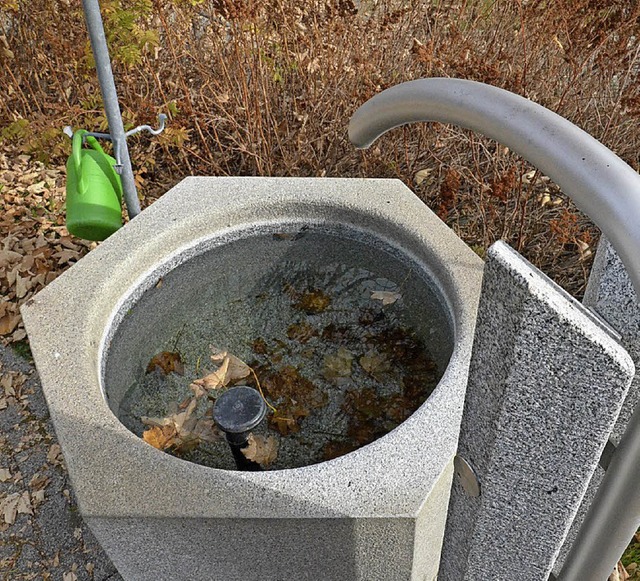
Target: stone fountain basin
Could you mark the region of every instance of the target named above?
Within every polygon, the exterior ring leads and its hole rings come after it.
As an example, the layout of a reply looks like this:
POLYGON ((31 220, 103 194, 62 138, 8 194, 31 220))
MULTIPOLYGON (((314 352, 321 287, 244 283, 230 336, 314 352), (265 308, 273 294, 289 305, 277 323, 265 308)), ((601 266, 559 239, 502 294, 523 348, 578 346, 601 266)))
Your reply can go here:
MULTIPOLYGON (((465 389, 483 262, 398 180, 274 178, 187 178, 33 298, 22 311, 34 356, 81 513, 123 576, 129 579, 239 579, 434 579, 437 570, 465 389), (436 389, 413 415, 381 439, 339 458, 300 468, 252 474, 211 468, 181 460, 152 448, 122 425, 115 413, 126 382, 114 389, 118 377, 106 363, 115 352, 125 375, 135 373, 147 337, 155 326, 142 327, 137 343, 111 345, 128 310, 168 273, 224 243, 228 237, 258 229, 287 229, 308 224, 322 224, 374 238, 422 267, 448 316, 451 334, 450 361, 436 389)), ((183 294, 175 282, 176 306, 183 294)), ((202 281, 190 280, 184 284, 191 289, 202 281)), ((167 309, 167 325, 175 325, 167 309)))

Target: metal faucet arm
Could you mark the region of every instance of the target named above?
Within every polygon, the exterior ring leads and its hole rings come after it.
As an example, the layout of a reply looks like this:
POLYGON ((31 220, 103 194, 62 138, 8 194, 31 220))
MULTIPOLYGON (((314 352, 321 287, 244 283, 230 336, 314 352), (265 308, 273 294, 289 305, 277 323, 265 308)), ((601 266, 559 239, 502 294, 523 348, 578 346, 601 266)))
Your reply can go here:
MULTIPOLYGON (((590 135, 557 114, 520 96, 495 87, 467 80, 433 78, 407 82, 388 89, 363 104, 354 114, 349 125, 349 137, 358 148, 366 148, 386 131, 404 124, 421 121, 450 123, 479 132, 511 148, 544 172, 599 226, 619 254, 640 298, 640 176, 622 160, 590 135)), ((640 406, 637 406, 559 576, 559 581, 606 581, 640 522, 640 406)))
POLYGON ((477 82, 457 79, 433 78, 406 82, 381 92, 361 106, 354 114, 349 125, 349 138, 358 148, 367 148, 386 131, 405 124, 423 121, 449 123, 476 131, 501 143, 520 154, 552 179, 598 226, 612 243, 627 268, 637 293, 640 297, 640 176, 620 158, 594 138, 567 120, 542 106, 508 91, 477 82))

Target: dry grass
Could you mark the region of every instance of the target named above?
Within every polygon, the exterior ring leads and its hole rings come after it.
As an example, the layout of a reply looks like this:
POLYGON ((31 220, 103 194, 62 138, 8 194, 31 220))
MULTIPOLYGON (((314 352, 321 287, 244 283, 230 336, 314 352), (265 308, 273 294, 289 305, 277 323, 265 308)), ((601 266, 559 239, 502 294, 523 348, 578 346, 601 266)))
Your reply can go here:
MULTIPOLYGON (((582 293, 597 232, 544 177, 532 173, 526 163, 500 145, 457 128, 435 124, 399 129, 386 136, 369 152, 356 152, 346 138, 347 121, 357 106, 381 90, 400 82, 427 76, 462 77, 490 83, 531 98, 577 123, 638 169, 640 103, 638 45, 640 6, 625 0, 544 0, 399 1, 305 0, 289 4, 279 0, 215 0, 203 2, 183 0, 106 0, 102 2, 126 124, 154 123, 158 112, 170 113, 170 127, 159 139, 134 138, 130 147, 145 205, 187 174, 399 177, 481 254, 495 240, 502 237, 576 296, 582 293), (420 169, 428 176, 418 186, 413 178, 420 169)), ((70 0, 5 0, 0 18, 0 112, 2 139, 45 161, 61 162, 70 148, 59 130, 65 125, 106 130, 80 4, 70 0)))

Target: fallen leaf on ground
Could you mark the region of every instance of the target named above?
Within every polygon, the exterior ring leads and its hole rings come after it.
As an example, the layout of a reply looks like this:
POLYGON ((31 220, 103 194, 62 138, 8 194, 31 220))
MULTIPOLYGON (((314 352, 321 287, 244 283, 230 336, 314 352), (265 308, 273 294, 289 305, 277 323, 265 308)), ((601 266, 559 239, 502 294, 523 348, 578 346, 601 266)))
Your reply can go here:
POLYGON ((4 468, 0 468, 0 482, 5 482, 11 478, 11 474, 9 469, 4 468))
POLYGON ((394 303, 401 298, 401 294, 397 292, 389 291, 372 291, 371 299, 376 300, 381 300, 383 305, 389 305, 394 303))
POLYGON ((0 511, 2 514, 5 523, 10 525, 14 524, 17 515, 18 509, 18 504, 20 500, 20 493, 14 493, 9 495, 0 501, 0 511))
POLYGON ((153 357, 148 364, 146 372, 149 373, 153 372, 156 368, 160 369, 165 376, 172 372, 181 375, 184 373, 184 366, 180 354, 176 352, 161 352, 153 357))
POLYGON ((338 382, 343 379, 350 377, 352 372, 352 367, 353 355, 347 349, 340 347, 337 353, 333 355, 326 355, 324 359, 323 371, 322 372, 324 377, 329 380, 338 382))
POLYGON ((255 462, 263 466, 267 466, 274 462, 277 457, 278 449, 278 443, 275 437, 250 434, 248 440, 248 445, 241 450, 247 459, 255 462))
POLYGON ((33 515, 33 512, 31 503, 31 499, 28 491, 24 491, 20 496, 18 500, 17 508, 17 512, 21 514, 26 514, 33 515))
POLYGON ((52 464, 58 464, 61 459, 61 447, 57 444, 53 444, 50 448, 47 457, 47 461, 52 464))

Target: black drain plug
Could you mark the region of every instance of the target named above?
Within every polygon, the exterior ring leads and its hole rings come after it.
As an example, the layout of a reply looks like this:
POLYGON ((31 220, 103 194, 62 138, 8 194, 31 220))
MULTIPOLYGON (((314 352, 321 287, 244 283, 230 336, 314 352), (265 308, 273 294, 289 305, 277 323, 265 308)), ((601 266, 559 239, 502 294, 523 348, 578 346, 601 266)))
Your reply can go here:
POLYGON ((231 388, 216 399, 213 409, 213 417, 216 424, 225 434, 233 455, 238 470, 249 471, 260 471, 264 470, 259 464, 246 458, 241 450, 247 447, 249 434, 262 420, 265 416, 267 409, 264 399, 257 390, 248 386, 237 386, 231 388))

